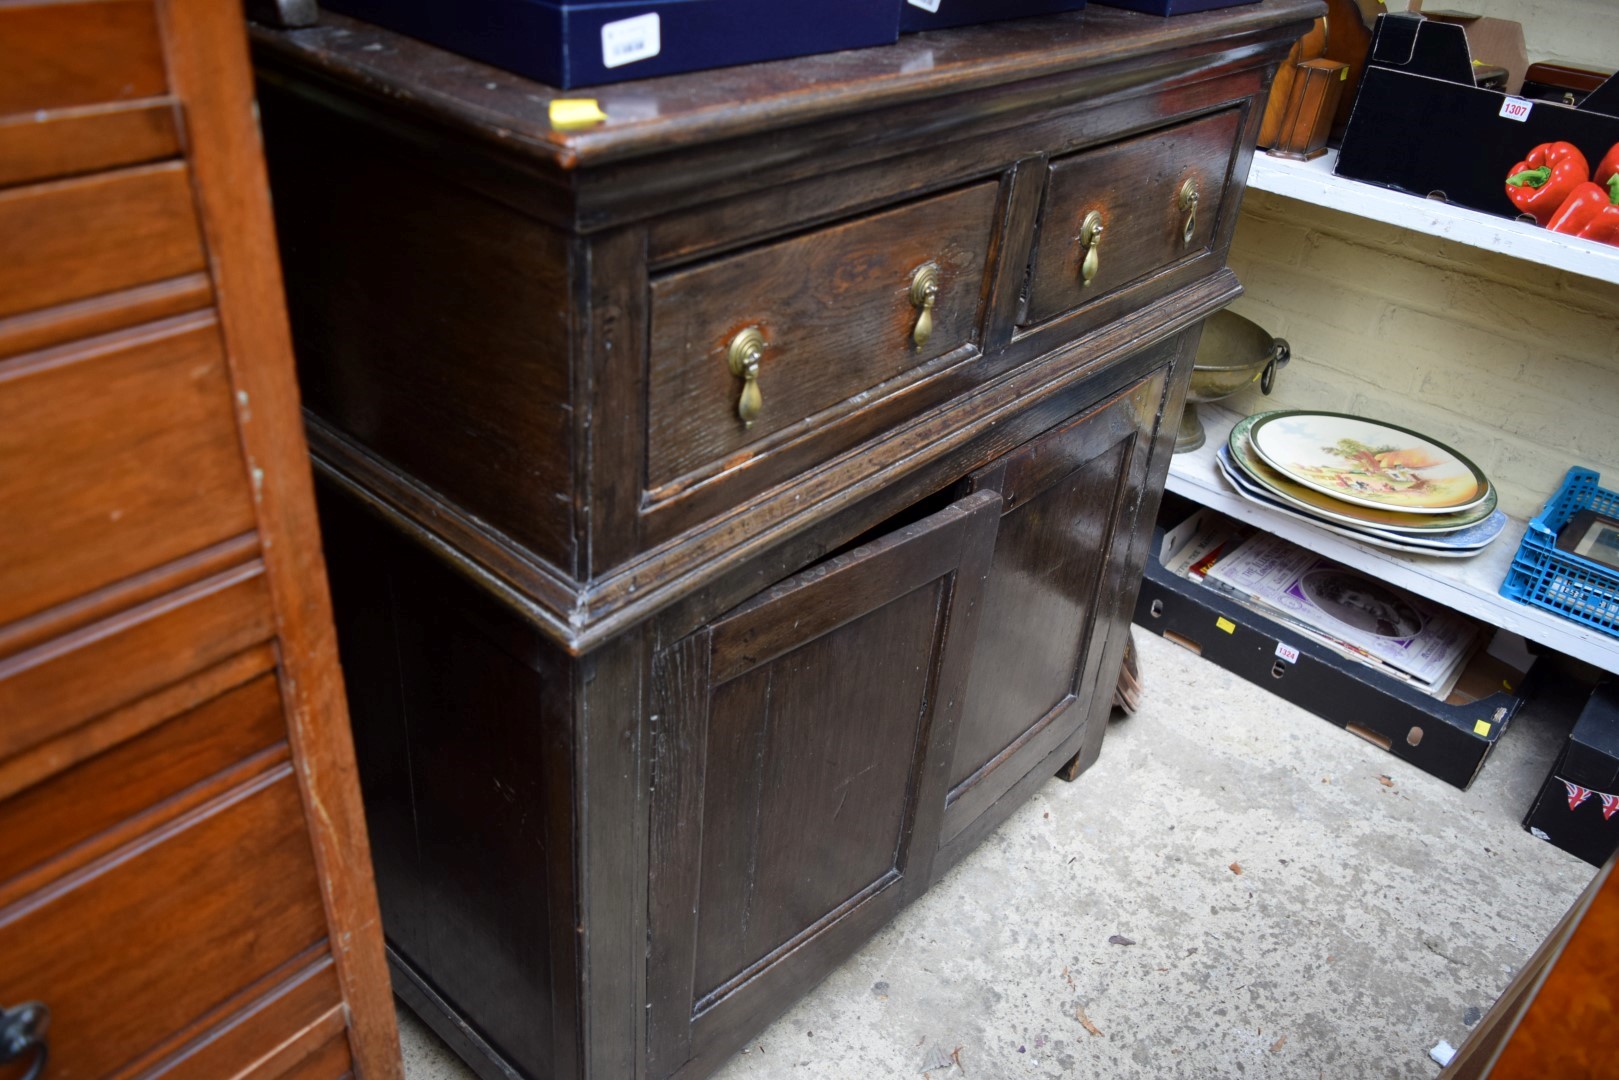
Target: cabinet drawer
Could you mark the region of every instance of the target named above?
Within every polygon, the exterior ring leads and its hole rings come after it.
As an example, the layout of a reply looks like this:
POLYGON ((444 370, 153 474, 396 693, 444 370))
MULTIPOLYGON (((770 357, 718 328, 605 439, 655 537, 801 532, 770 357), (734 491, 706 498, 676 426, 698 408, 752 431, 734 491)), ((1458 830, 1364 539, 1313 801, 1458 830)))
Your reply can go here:
POLYGON ((654 493, 681 478, 719 464, 779 434, 808 429, 810 418, 827 419, 836 407, 875 390, 872 398, 896 391, 921 369, 977 341, 999 185, 987 182, 657 278, 652 282, 648 406, 648 486, 654 493), (745 380, 733 374, 728 354, 737 334, 753 328, 764 343, 756 381, 763 400, 756 419, 747 427, 737 415, 745 380), (911 298, 914 274, 929 263, 937 268, 937 295, 931 312, 932 332, 920 346, 914 339, 921 311, 911 298))
POLYGON ((1230 168, 1239 146, 1242 110, 1234 108, 1172 128, 1060 159, 1051 164, 1031 275, 1026 323, 1038 323, 1082 307, 1115 290, 1210 249, 1230 168), (1099 240, 1087 228, 1087 220, 1102 226, 1099 240), (1086 259, 1094 252, 1090 281, 1086 283, 1086 259), (1182 191, 1196 193, 1195 203, 1183 199, 1182 191))
POLYGON ((230 385, 216 323, 209 317, 191 317, 135 332, 0 363, 0 563, 6 569, 0 589, 0 626, 252 529, 255 520, 230 399, 230 385))
POLYGON ((325 937, 324 913, 295 777, 289 765, 283 765, 50 886, 0 910, 0 1005, 39 1000, 50 1010, 50 1076, 88 1078, 107 1074, 197 1022, 239 991, 268 976, 325 937))

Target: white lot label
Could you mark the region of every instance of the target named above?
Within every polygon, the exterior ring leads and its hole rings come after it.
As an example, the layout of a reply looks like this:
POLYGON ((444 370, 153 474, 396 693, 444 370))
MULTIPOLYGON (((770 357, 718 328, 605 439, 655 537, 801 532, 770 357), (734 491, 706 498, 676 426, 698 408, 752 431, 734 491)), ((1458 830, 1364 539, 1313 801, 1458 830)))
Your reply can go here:
POLYGON ((941 0, 908 0, 909 4, 927 11, 931 13, 936 13, 939 9, 941 0))
POLYGON ((1499 116, 1521 122, 1526 121, 1530 115, 1533 103, 1525 99, 1513 97, 1506 97, 1499 111, 1499 116))
POLYGON ((1299 651, 1295 648, 1278 641, 1275 652, 1275 656, 1290 664, 1295 664, 1299 658, 1299 651))
POLYGON ((613 68, 659 55, 661 47, 661 21, 656 12, 605 24, 601 28, 604 67, 613 68))

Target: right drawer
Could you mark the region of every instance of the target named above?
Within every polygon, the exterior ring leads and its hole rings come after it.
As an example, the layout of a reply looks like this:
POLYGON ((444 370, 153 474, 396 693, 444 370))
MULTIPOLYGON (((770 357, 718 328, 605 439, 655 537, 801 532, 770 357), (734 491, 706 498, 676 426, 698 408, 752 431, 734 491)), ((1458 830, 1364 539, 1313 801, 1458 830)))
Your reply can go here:
POLYGON ((1085 306, 1121 288, 1210 249, 1228 176, 1240 143, 1242 109, 1231 109, 1112 145, 1061 158, 1050 164, 1046 195, 1029 285, 1025 324, 1040 323, 1085 306))

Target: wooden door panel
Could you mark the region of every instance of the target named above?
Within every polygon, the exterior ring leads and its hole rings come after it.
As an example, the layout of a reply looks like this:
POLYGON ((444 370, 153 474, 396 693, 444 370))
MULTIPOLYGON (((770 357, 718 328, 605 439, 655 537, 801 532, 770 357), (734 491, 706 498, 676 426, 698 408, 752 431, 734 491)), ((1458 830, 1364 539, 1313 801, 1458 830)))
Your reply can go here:
POLYGON ((930 660, 946 598, 943 579, 939 579, 713 690, 708 736, 711 781, 706 788, 696 980, 698 1004, 724 993, 730 980, 764 960, 853 897, 897 881, 918 727, 925 721, 930 660), (827 717, 904 717, 915 722, 824 724, 827 717))
POLYGON ((1003 509, 991 571, 984 589, 983 632, 977 639, 953 757, 940 843, 948 846, 1085 723, 1095 673, 1086 661, 1095 648, 1097 602, 1122 511, 1129 503, 1133 461, 1145 452, 1154 431, 1165 378, 1160 372, 1009 455, 972 479, 975 488, 1002 492, 1003 509))
POLYGON ((928 881, 958 703, 1000 506, 999 494, 980 491, 939 513, 816 567, 765 593, 657 656, 654 678, 659 719, 652 810, 648 1039, 654 1075, 731 1051, 729 1039, 766 1021, 860 944, 928 881))

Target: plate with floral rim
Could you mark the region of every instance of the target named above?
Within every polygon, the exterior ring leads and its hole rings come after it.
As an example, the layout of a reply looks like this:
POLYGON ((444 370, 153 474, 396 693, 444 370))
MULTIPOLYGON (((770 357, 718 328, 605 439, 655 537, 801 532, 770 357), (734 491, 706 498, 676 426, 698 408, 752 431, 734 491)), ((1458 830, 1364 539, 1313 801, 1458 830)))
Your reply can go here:
POLYGON ((1364 526, 1423 535, 1456 532, 1470 528, 1491 515, 1498 501, 1492 487, 1482 502, 1466 510, 1442 514, 1412 514, 1386 508, 1357 506, 1296 482, 1269 466, 1257 453, 1251 444, 1250 431, 1256 424, 1276 413, 1262 412, 1242 419, 1233 427, 1228 439, 1227 450, 1234 465, 1269 496, 1310 514, 1345 525, 1364 526))
POLYGON ((1249 429, 1249 441, 1261 459, 1288 479, 1347 503, 1411 514, 1459 513, 1482 504, 1493 491, 1483 472, 1462 454, 1417 432, 1394 425, 1346 414, 1298 410, 1270 412, 1249 429))

